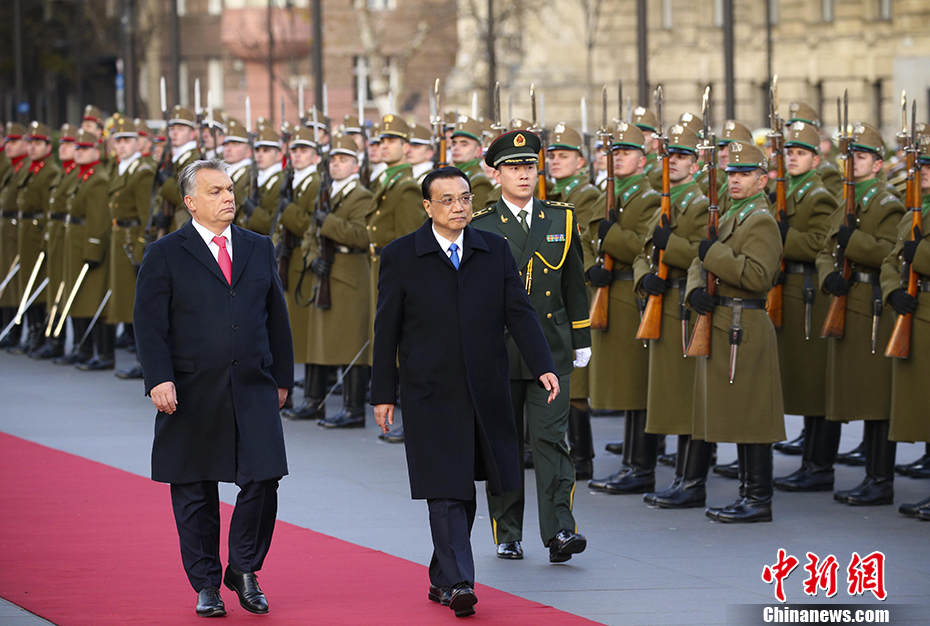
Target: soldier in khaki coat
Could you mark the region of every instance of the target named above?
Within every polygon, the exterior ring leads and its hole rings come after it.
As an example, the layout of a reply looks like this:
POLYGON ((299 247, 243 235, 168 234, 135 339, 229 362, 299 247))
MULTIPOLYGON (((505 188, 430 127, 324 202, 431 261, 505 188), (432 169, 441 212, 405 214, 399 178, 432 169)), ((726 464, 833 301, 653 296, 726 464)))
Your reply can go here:
POLYGON ((815 127, 802 121, 794 121, 786 129, 785 144, 787 179, 785 212, 778 218, 784 242, 785 273, 782 277, 782 326, 777 331, 785 413, 804 416, 801 469, 787 476, 775 479, 774 486, 787 491, 809 491, 832 490, 835 461, 840 434, 840 422, 827 422, 825 415, 824 374, 827 360, 827 343, 819 338, 830 299, 816 292, 819 281, 815 261, 824 244, 826 235, 837 207, 835 198, 825 186, 817 168, 819 161, 819 136, 815 127))
POLYGON ((430 129, 418 124, 412 124, 411 128, 410 151, 409 150, 408 160, 412 167, 413 172, 413 176, 418 185, 422 185, 425 178, 434 168, 434 151, 430 129))
POLYGON ((610 286, 608 326, 606 330, 592 330, 592 357, 589 379, 590 400, 592 408, 626 411, 623 467, 612 475, 588 482, 589 489, 617 494, 642 493, 654 490, 658 438, 645 433, 649 352, 643 341, 636 339, 640 316, 645 303, 635 295, 633 287, 633 263, 642 250, 653 220, 661 204, 660 194, 652 188, 644 173, 646 159, 644 134, 636 125, 620 122, 616 128, 612 146, 614 166, 617 218, 615 222, 604 219, 606 195, 599 202, 600 209, 595 211, 586 230, 586 254, 587 278, 594 288, 610 286), (612 273, 593 261, 599 253, 609 254, 614 260, 612 273))
POLYGON ((227 171, 234 185, 234 192, 237 213, 236 218, 237 222, 241 215, 241 210, 249 194, 251 158, 251 148, 249 142, 248 133, 242 123, 234 118, 227 118, 226 133, 224 137, 223 150, 224 159, 228 163, 227 171))
POLYGON ((766 522, 772 520, 773 465, 771 444, 785 438, 784 414, 775 330, 765 309, 766 295, 777 281, 782 253, 780 232, 764 194, 767 177, 766 159, 760 149, 749 143, 733 142, 729 145, 728 188, 732 202, 728 211, 720 217, 719 233, 709 233, 709 238, 701 241, 696 258, 689 269, 687 287, 689 305, 701 315, 714 313, 710 357, 698 359, 695 382, 692 438, 711 442, 732 442, 737 444, 741 496, 728 506, 707 508, 705 514, 713 520, 729 523, 766 522), (706 275, 703 269, 717 278, 716 296, 710 296, 706 289, 706 275))
POLYGON ((483 151, 482 144, 483 129, 481 123, 465 115, 459 115, 452 133, 451 150, 451 160, 454 165, 469 177, 472 192, 475 196, 473 203, 474 210, 478 211, 488 206, 492 189, 492 182, 484 173, 481 164, 483 151))
POLYGON ((171 145, 170 166, 160 169, 156 173, 161 197, 156 200, 156 215, 155 228, 162 228, 168 231, 176 230, 190 219, 190 215, 185 206, 178 187, 178 174, 188 165, 199 158, 198 133, 196 126, 196 117, 193 112, 177 104, 172 110, 168 123, 168 136, 171 145), (161 210, 163 198, 169 203, 173 217, 167 217, 161 210))
MULTIPOLYGON (((647 107, 637 106, 631 112, 631 121, 644 133, 645 145, 646 164, 644 168, 644 173, 653 189, 660 189, 662 184, 662 172, 657 153, 658 141, 654 135, 658 123, 656 113, 647 107)), ((615 119, 616 123, 621 120, 615 119)))
MULTIPOLYGON (((814 167, 821 178, 824 187, 836 198, 838 202, 842 200, 843 176, 833 159, 833 155, 828 153, 822 154, 822 142, 813 144, 818 147, 818 162, 814 167)), ((792 102, 789 107, 789 118, 787 123, 790 125, 799 121, 813 127, 816 132, 821 133, 822 122, 816 111, 808 105, 802 102, 792 102)), ((827 134, 827 142, 832 146, 832 142, 827 134)))
POLYGON ((328 168, 331 180, 327 195, 329 200, 328 207, 317 207, 311 226, 304 238, 304 259, 310 271, 306 276, 309 293, 318 294, 320 281, 326 275, 330 281, 330 307, 325 309, 312 302, 308 311, 306 348, 309 362, 307 397, 318 405, 325 395, 330 368, 352 366, 344 371, 343 410, 327 419, 320 408, 320 425, 329 428, 360 428, 365 426, 366 394, 370 373, 370 352, 366 347, 369 331, 370 264, 365 214, 371 203, 371 193, 360 184, 358 159, 354 139, 338 134, 328 157, 328 168), (322 257, 323 237, 331 242, 334 252, 331 263, 322 257))
MULTIPOLYGON (((108 186, 110 224, 109 287, 112 291, 106 310, 106 325, 102 319, 97 323, 105 334, 104 340, 108 348, 115 344, 115 326, 120 323, 127 325, 132 325, 137 270, 142 260, 145 243, 145 227, 147 223, 153 182, 155 174, 153 164, 141 155, 137 122, 121 117, 114 125, 112 133, 113 142, 119 161, 108 186)), ((142 379, 142 371, 137 361, 133 367, 115 372, 117 377, 125 379, 142 379)), ((93 366, 100 369, 112 368, 113 352, 100 357, 93 366)))
MULTIPOLYGON (((881 282, 884 301, 899 315, 911 314, 910 347, 907 358, 893 358, 892 363, 892 391, 889 439, 893 441, 930 442, 930 425, 922 399, 930 358, 930 277, 930 250, 930 245, 924 240, 921 231, 915 236, 912 221, 912 215, 909 211, 898 225, 898 238, 895 246, 881 266, 881 282), (918 292, 915 298, 907 293, 908 277, 907 267, 918 274, 918 292)), ((925 230, 930 224, 930 136, 919 136, 919 174, 922 196, 921 223, 925 230)), ((904 503, 898 509, 902 515, 930 521, 930 496, 916 503, 904 503)))
MULTIPOLYGON (((35 281, 30 289, 34 291, 47 276, 47 257, 39 263, 40 254, 47 250, 44 239, 51 189, 58 184, 61 176, 60 168, 51 155, 51 131, 45 124, 35 121, 28 128, 26 137, 28 154, 31 162, 25 175, 20 181, 16 196, 17 212, 18 244, 17 251, 21 268, 18 274, 19 293, 25 297, 29 281, 38 266, 39 271, 35 275, 35 281)), ((45 330, 46 300, 40 297, 24 312, 27 325, 27 335, 23 343, 7 350, 15 354, 36 353, 45 343, 45 330)))
POLYGON ((697 359, 682 358, 689 336, 687 329, 691 311, 685 305, 685 290, 688 270, 698 253, 699 242, 707 236, 707 214, 709 201, 692 178, 698 169, 698 135, 680 124, 670 127, 668 148, 671 215, 667 221, 657 212, 653 218, 643 250, 634 262, 634 284, 640 297, 663 295, 661 338, 649 342, 647 417, 645 431, 654 435, 678 435, 675 475, 672 485, 662 492, 648 493, 643 497, 646 503, 666 508, 686 508, 703 506, 705 501, 705 486, 712 446, 703 440, 691 440, 695 370, 697 359), (659 249, 664 250, 663 261, 668 267, 667 279, 657 277, 655 263, 659 249))
MULTIPOLYGON (((5 129, 4 152, 11 165, 0 180, 0 270, 6 278, 18 261, 17 194, 20 184, 28 173, 30 164, 25 137, 27 131, 25 126, 14 122, 8 122, 5 129)), ((21 300, 17 275, 13 275, 0 299, 0 309, 4 328, 13 320, 21 300)), ((0 348, 7 348, 17 345, 21 334, 21 325, 16 325, 0 343, 0 348)), ((21 263, 19 272, 30 272, 31 268, 25 270, 21 263)))
POLYGON ((282 157, 280 138, 272 127, 265 125, 258 125, 254 142, 254 150, 257 169, 257 197, 248 197, 243 204, 237 225, 265 235, 270 235, 283 181, 282 157))
POLYGON ((879 274, 882 263, 891 252, 898 238, 897 227, 904 213, 904 207, 876 176, 883 166, 884 143, 879 133, 869 127, 856 123, 851 140, 854 178, 855 216, 847 216, 844 209, 835 212, 824 248, 816 260, 821 289, 827 294, 846 296, 845 329, 842 338, 828 339, 826 382, 826 415, 828 420, 841 422, 865 421, 863 426, 866 454, 866 478, 854 489, 834 492, 834 500, 853 505, 889 505, 893 503, 895 443, 888 440, 891 397, 891 361, 883 356, 882 347, 887 345, 893 326, 892 314, 882 314, 882 298, 879 274), (852 275, 848 281, 841 274, 844 257, 852 263, 852 275))

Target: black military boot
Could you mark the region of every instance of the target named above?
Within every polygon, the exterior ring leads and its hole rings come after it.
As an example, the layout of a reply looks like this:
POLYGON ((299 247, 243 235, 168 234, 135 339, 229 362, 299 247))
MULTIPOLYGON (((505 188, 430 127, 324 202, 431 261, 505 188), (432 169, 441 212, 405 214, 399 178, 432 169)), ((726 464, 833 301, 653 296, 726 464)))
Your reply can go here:
POLYGON ((38 327, 42 321, 37 322, 35 318, 37 306, 32 306, 25 311, 22 319, 26 326, 26 332, 25 336, 20 343, 13 345, 7 349, 7 353, 19 355, 28 353, 33 344, 37 339, 38 327))
POLYGON ((327 379, 330 368, 324 365, 306 364, 305 369, 304 400, 298 405, 292 408, 281 410, 282 417, 292 420, 325 420, 325 407, 323 403, 327 388, 327 379))
POLYGON ((635 410, 628 413, 633 424, 631 433, 632 439, 628 440, 631 448, 630 455, 630 470, 616 480, 605 484, 604 491, 611 494, 619 495, 647 493, 655 489, 655 471, 657 460, 659 435, 646 433, 646 410, 635 410))
POLYGON ((713 448, 713 444, 692 438, 684 451, 678 453, 685 458, 682 477, 678 488, 667 494, 658 494, 654 499, 653 504, 661 508, 676 509, 704 507, 706 499, 706 481, 708 476, 713 448))
POLYGON ((63 356, 64 352, 64 339, 60 336, 56 338, 52 333, 46 340, 44 346, 34 353, 30 353, 29 357, 41 360, 53 359, 63 356))
POLYGON ((333 417, 322 420, 320 424, 327 428, 364 428, 366 413, 365 391, 370 377, 370 368, 366 366, 360 366, 356 365, 349 369, 343 380, 343 409, 333 417))
POLYGON ((917 518, 918 514, 921 509, 928 509, 930 506, 930 496, 917 503, 904 503, 898 508, 899 513, 907 517, 912 517, 917 518))
POLYGON ((744 447, 745 469, 745 487, 743 499, 734 506, 723 509, 717 513, 715 519, 720 522, 733 523, 772 522, 773 468, 772 449, 771 444, 737 444, 744 447))
POLYGON ((728 464, 718 464, 713 466, 713 473, 725 478, 735 479, 739 479, 739 471, 738 460, 735 460, 728 464))
MULTIPOLYGON (((21 333, 21 326, 14 326, 10 331, 0 342, 0 349, 6 349, 15 345, 19 340, 21 333)), ((0 310, 0 331, 6 328, 15 317, 16 307, 2 307, 0 310)))
POLYGON ((852 466, 865 466, 865 455, 867 447, 867 444, 865 440, 865 433, 863 433, 863 439, 858 446, 848 452, 838 454, 836 463, 852 466))
POLYGON ((141 379, 144 377, 142 369, 137 355, 133 366, 129 368, 117 370, 114 375, 118 378, 126 380, 137 379, 141 379))
POLYGON ((73 334, 73 346, 71 352, 60 357, 52 359, 52 363, 58 365, 73 365, 91 360, 94 356, 93 351, 93 345, 89 336, 83 343, 81 341, 90 324, 90 318, 71 318, 71 322, 73 334))
POLYGON ((115 325, 105 323, 99 319, 91 331, 91 336, 96 352, 96 356, 87 362, 79 363, 75 366, 82 371, 96 371, 113 370, 115 367, 115 339, 116 329, 115 325))
MULTIPOLYGON (((684 471, 688 443, 690 440, 690 435, 679 435, 677 441, 677 452, 669 456, 675 457, 675 473, 673 481, 671 485, 663 491, 646 493, 643 498, 646 504, 653 505, 654 501, 657 496, 667 496, 677 490, 681 483, 684 471)), ((657 460, 661 463, 661 455, 657 460)))
POLYGON ((824 416, 805 416, 805 437, 801 468, 788 476, 774 479, 774 484, 776 488, 786 491, 802 492, 829 491, 834 487, 834 466, 838 450, 841 432, 841 423, 827 420, 824 416))
POLYGON ((872 479, 870 484, 862 490, 848 495, 846 503, 855 506, 868 506, 891 505, 894 499, 894 469, 896 450, 896 442, 888 440, 890 420, 874 420, 865 423, 872 424, 871 443, 867 448, 866 472, 872 479))
MULTIPOLYGON (((599 492, 605 492, 607 483, 617 481, 625 474, 631 470, 630 463, 630 456, 632 448, 631 444, 626 445, 622 445, 622 460, 620 469, 606 478, 589 480, 588 484, 588 488, 599 492)), ((630 418, 632 411, 624 411, 624 440, 630 443, 632 436, 633 420, 630 418)))
POLYGON ((925 454, 917 460, 909 464, 896 465, 895 470, 897 474, 919 479, 930 478, 930 443, 925 443, 925 454))
POLYGON ((807 421, 805 418, 805 426, 794 440, 779 442, 773 444, 773 449, 783 454, 795 456, 803 454, 805 437, 809 435, 810 431, 807 425, 807 421))
POLYGON ((134 336, 134 332, 132 324, 123 323, 123 331, 117 338, 115 346, 119 349, 125 349, 134 346, 135 341, 134 336))
POLYGON ((585 400, 578 403, 584 403, 584 408, 575 405, 575 401, 571 401, 569 410, 568 437, 569 453, 575 469, 575 480, 588 480, 593 478, 593 459, 595 457, 590 419, 590 414, 585 400))
POLYGON ((747 478, 745 449, 741 444, 737 444, 737 459, 735 463, 737 467, 737 477, 739 482, 738 491, 738 497, 730 504, 723 507, 709 507, 705 509, 705 515, 711 519, 716 520, 718 515, 721 511, 738 507, 746 497, 746 484, 747 478))
POLYGON ((35 331, 33 339, 30 343, 27 355, 35 359, 35 355, 45 346, 46 342, 45 329, 47 324, 46 311, 46 305, 44 304, 37 304, 32 307, 32 316, 31 325, 35 325, 35 331))

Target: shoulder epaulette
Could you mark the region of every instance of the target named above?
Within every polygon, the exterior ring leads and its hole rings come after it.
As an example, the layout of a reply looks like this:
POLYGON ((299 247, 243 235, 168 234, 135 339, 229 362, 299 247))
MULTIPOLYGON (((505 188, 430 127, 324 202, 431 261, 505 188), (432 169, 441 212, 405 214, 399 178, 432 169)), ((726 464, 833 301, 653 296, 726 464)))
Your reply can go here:
POLYGON ((767 207, 763 206, 759 206, 754 202, 753 202, 742 210, 737 217, 738 223, 745 221, 748 217, 761 214, 772 216, 767 207))
POLYGON ((884 206, 886 204, 893 201, 899 203, 900 205, 900 200, 895 196, 889 192, 880 202, 880 204, 884 206))
POLYGON ((146 161, 138 160, 137 163, 139 164, 136 171, 154 171, 153 165, 146 161))
POLYGON ((494 211, 495 207, 496 206, 492 205, 473 213, 473 219, 475 219, 491 213, 494 211))
POLYGON ((649 197, 653 195, 661 195, 656 190, 652 189, 649 189, 644 192, 643 191, 642 197, 645 198, 649 197))
POLYGON ((574 204, 572 203, 553 201, 546 200, 542 202, 548 207, 561 208, 572 210, 574 209, 574 204))
POLYGON ((804 195, 813 185, 815 181, 808 181, 797 191, 797 199, 801 199, 804 195))
POLYGON ((695 195, 696 191, 689 191, 681 200, 681 206, 686 208, 690 202, 695 195))

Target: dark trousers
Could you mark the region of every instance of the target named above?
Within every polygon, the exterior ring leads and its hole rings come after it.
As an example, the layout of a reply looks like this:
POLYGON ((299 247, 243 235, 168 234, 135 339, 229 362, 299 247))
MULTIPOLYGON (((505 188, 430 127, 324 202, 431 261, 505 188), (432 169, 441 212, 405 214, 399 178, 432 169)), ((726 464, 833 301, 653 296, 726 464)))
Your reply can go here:
MULTIPOLYGON (((192 586, 196 592, 208 587, 220 588, 223 574, 220 558, 220 525, 218 483, 213 480, 191 483, 171 484, 172 503, 179 536, 182 563, 192 586)), ((276 518, 278 479, 255 482, 244 457, 241 441, 237 435, 237 472, 236 483, 240 489, 230 524, 228 542, 230 566, 238 570, 252 572, 260 570, 270 546, 276 518)))
POLYGON ((428 499, 429 519, 434 549, 429 568, 430 583, 439 587, 450 587, 464 580, 474 585, 475 569, 470 537, 476 513, 476 501, 473 493, 471 500, 443 499, 428 499))

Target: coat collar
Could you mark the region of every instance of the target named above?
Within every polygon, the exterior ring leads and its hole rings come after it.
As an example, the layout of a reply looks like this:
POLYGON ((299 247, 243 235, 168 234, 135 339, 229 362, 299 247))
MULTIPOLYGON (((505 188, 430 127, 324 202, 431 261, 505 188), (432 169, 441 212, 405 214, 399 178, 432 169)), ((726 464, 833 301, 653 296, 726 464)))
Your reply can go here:
MULTIPOLYGON (((432 231, 432 220, 428 219, 415 233, 415 247, 417 256, 421 257, 431 253, 443 253, 442 249, 432 231)), ((478 230, 470 226, 466 226, 464 233, 463 246, 464 248, 460 265, 465 263, 476 249, 488 251, 489 247, 478 230)), ((451 262, 446 255, 441 255, 452 268, 451 262)))
MULTIPOLYGON (((219 267, 218 263, 205 243, 195 230, 191 220, 178 231, 178 235, 184 240, 180 245, 189 252, 220 280, 226 285, 226 279, 219 267)), ((231 229, 232 235, 233 257, 232 278, 229 286, 235 286, 241 276, 250 256, 253 246, 252 238, 246 236, 243 230, 233 224, 231 229)))

